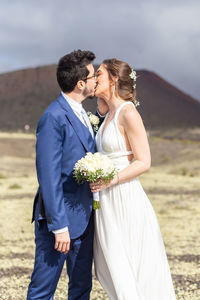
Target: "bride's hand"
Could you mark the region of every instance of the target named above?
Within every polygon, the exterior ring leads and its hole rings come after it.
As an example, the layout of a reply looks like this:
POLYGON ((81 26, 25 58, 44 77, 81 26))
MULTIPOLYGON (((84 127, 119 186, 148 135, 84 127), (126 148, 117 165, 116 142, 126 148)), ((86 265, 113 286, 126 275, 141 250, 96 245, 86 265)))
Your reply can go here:
POLYGON ((108 111, 108 106, 106 102, 102 98, 98 98, 97 101, 97 106, 98 112, 101 114, 99 115, 105 116, 108 111))
POLYGON ((118 177, 116 174, 115 176, 112 180, 107 183, 103 180, 97 181, 93 183, 90 183, 90 187, 92 192, 95 193, 93 192, 98 192, 106 189, 114 185, 118 184, 118 177))

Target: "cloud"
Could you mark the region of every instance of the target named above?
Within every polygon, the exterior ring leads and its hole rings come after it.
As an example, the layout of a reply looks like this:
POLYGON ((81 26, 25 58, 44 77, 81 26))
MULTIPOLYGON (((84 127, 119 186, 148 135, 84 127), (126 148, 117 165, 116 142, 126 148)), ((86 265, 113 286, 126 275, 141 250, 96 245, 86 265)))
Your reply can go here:
POLYGON ((200 48, 200 26, 198 15, 200 4, 198 0, 194 1, 181 0, 173 1, 143 0, 137 1, 127 0, 123 1, 119 0, 102 1, 90 0, 81 1, 77 0, 72 1, 60 0, 56 2, 52 0, 34 1, 17 0, 13 3, 5 0, 1 2, 0 21, 0 41, 1 45, 0 54, 0 72, 29 67, 54 63, 64 54, 78 48, 91 50, 95 52, 97 57, 97 62, 101 62, 104 58, 115 57, 122 59, 130 63, 133 67, 149 69, 157 73, 188 93, 200 99, 200 89, 198 81, 200 60, 199 56, 200 48))

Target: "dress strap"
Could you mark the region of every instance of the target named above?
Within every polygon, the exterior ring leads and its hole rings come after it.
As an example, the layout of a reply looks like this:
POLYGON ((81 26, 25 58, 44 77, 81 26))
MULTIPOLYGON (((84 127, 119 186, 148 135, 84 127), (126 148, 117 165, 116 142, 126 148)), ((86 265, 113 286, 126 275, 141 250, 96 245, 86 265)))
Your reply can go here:
POLYGON ((124 138, 119 130, 118 126, 117 121, 118 116, 122 108, 126 105, 130 104, 134 106, 134 107, 136 106, 132 103, 134 102, 128 101, 126 101, 120 105, 116 111, 114 118, 114 122, 115 126, 119 139, 118 138, 119 145, 123 147, 124 148, 123 155, 120 156, 127 156, 134 153, 132 152, 134 151, 128 151, 127 152, 125 143, 124 138))
POLYGON ((116 121, 121 110, 125 105, 130 104, 135 107, 134 103, 130 101, 125 101, 127 102, 122 103, 118 108, 116 111, 114 119, 116 120, 114 121, 116 121))

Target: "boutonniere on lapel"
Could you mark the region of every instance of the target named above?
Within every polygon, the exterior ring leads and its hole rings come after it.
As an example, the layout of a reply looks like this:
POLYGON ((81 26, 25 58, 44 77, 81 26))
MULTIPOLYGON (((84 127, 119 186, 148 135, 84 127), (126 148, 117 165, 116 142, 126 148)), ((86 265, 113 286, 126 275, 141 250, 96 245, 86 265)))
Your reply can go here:
POLYGON ((99 126, 100 119, 95 115, 90 112, 87 112, 87 114, 89 118, 89 120, 92 126, 95 133, 97 133, 98 129, 99 129, 98 124, 99 126))

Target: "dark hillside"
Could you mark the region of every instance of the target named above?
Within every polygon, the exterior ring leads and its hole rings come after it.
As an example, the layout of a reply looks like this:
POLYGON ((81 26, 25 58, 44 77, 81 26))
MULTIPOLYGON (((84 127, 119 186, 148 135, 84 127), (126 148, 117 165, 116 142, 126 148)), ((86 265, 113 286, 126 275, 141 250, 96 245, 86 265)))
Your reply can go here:
MULTIPOLYGON (((59 88, 56 81, 56 65, 35 68, 6 73, 0 75, 0 131, 13 131, 24 130, 25 124, 29 124, 32 131, 35 130, 37 122, 45 109, 59 94, 59 88)), ((140 69, 137 73, 139 77, 137 81, 137 95, 141 104, 138 109, 141 114, 145 124, 148 129, 166 129, 173 128, 196 127, 200 126, 200 103, 194 99, 177 89, 154 73, 140 69)), ((95 111, 96 99, 87 99, 84 105, 87 110, 95 111)))

